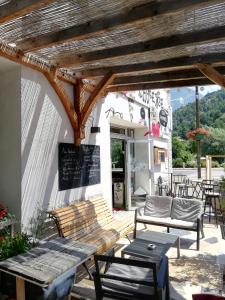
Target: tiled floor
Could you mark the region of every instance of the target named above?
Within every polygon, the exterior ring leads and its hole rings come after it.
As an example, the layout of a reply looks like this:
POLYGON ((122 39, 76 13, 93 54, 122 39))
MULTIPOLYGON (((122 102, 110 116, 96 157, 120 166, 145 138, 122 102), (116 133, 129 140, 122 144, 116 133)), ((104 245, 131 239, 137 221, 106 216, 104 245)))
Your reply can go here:
MULTIPOLYGON (((205 223, 204 226, 205 238, 201 240, 200 251, 196 251, 196 232, 192 232, 177 230, 171 230, 171 233, 178 234, 181 238, 181 258, 177 260, 176 253, 177 255, 176 248, 171 248, 167 254, 169 258, 170 266, 170 271, 169 269, 171 286, 170 288, 172 300, 191 300, 193 293, 205 292, 208 290, 209 292, 222 293, 224 288, 223 276, 225 265, 225 241, 221 237, 220 227, 210 224, 205 223)), ((76 292, 83 296, 76 299, 95 299, 95 296, 93 282, 88 280, 86 276, 82 280, 78 279, 73 290, 76 292)), ((121 249, 130 242, 125 238, 118 241, 118 249, 116 255, 120 255, 121 249)), ((166 232, 165 228, 155 226, 151 226, 151 230, 157 231, 166 232)), ((139 233, 145 230, 141 224, 139 227, 139 233)))

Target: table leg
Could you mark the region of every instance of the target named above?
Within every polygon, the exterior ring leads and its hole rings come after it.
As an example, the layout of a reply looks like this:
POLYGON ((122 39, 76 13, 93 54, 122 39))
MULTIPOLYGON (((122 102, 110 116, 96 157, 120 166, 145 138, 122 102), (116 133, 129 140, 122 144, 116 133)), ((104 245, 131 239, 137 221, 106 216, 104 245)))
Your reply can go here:
POLYGON ((24 279, 20 277, 16 277, 16 290, 17 300, 25 300, 25 284, 24 279))
POLYGON ((178 237, 177 242, 177 257, 179 260, 180 256, 180 237, 178 237))

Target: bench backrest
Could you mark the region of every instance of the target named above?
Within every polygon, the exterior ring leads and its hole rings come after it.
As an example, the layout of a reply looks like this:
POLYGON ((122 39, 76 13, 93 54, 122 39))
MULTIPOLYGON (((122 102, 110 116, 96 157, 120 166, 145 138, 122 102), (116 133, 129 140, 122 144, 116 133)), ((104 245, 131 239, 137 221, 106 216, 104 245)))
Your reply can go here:
POLYGON ((103 225, 107 223, 114 218, 105 200, 102 196, 100 196, 89 200, 85 200, 80 202, 76 204, 70 205, 66 207, 60 208, 50 212, 49 214, 54 220, 57 226, 60 236, 74 238, 79 239, 85 236, 90 233, 95 229, 99 228, 103 225))

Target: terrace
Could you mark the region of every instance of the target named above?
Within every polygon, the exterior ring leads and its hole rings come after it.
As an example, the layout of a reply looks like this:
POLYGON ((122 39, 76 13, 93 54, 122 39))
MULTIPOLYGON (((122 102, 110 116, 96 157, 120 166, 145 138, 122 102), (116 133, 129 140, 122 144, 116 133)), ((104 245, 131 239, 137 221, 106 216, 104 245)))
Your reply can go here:
MULTIPOLYGON (((78 189, 69 188, 65 191, 61 190, 56 179, 58 142, 71 142, 78 146, 92 142, 86 130, 91 114, 109 92, 163 89, 165 88, 214 84, 225 87, 224 75, 225 71, 224 53, 225 49, 225 3, 221 0, 119 0, 67 1, 53 0, 37 1, 33 0, 21 1, 10 0, 0 2, 0 66, 5 70, 4 64, 7 59, 7 66, 19 66, 17 75, 4 82, 4 71, 1 79, 3 93, 6 86, 13 92, 15 87, 19 88, 17 96, 10 94, 9 101, 1 101, 2 109, 0 128, 2 141, 0 190, 2 198, 23 225, 27 225, 29 216, 36 216, 38 204, 46 208, 52 207, 58 208, 103 191, 106 196, 111 187, 106 180, 107 174, 103 172, 99 186, 88 190, 82 184, 78 189), (7 160, 6 155, 12 151, 13 155, 7 160)), ((175 229, 173 233, 181 235, 181 259, 176 259, 174 249, 169 250, 169 256, 171 287, 171 299, 191 299, 191 294, 201 292, 204 288, 215 289, 219 294, 223 289, 224 255, 224 241, 221 237, 220 228, 206 219, 204 223, 205 238, 201 240, 201 252, 195 251, 196 244, 192 234, 175 229)), ((86 274, 80 275, 75 286, 75 292, 84 293, 90 297, 93 292, 93 284, 86 279, 86 274)), ((17 291, 20 295, 20 299, 25 300, 24 281, 19 278, 17 291)), ((98 222, 99 230, 107 241, 107 234, 98 222)), ((121 223, 114 220, 109 213, 111 222, 121 229, 121 223)), ((90 230, 88 235, 82 237, 86 241, 94 238, 90 230)), ((86 226, 85 217, 80 212, 79 217, 84 219, 80 226, 86 226)), ((117 244, 122 245, 129 241, 118 239, 117 244)), ((138 236, 143 230, 143 225, 138 225, 138 236)), ((96 137, 93 144, 99 142, 96 137)), ((105 155, 104 148, 100 155, 105 155)), ((151 226, 156 231, 162 230, 151 226)))

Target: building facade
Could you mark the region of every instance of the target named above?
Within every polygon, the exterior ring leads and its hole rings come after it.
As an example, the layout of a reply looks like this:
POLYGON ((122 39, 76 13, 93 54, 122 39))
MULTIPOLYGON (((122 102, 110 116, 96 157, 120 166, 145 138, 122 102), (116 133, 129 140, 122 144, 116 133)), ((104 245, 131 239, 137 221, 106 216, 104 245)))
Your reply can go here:
MULTIPOLYGON (((28 229, 31 222, 37 215, 39 211, 48 211, 83 199, 87 199, 97 194, 103 194, 109 205, 117 209, 132 209, 137 206, 137 201, 147 194, 157 193, 156 185, 159 175, 168 182, 171 171, 171 134, 172 124, 169 92, 165 90, 147 92, 112 93, 98 102, 86 124, 85 131, 85 138, 81 143, 88 145, 97 145, 100 152, 99 160, 100 176, 96 184, 90 184, 64 189, 59 188, 60 180, 59 167, 59 143, 73 144, 74 134, 64 109, 57 95, 42 73, 4 60, 4 67, 0 68, 1 85, 0 94, 1 111, 0 128, 1 145, 0 150, 0 191, 1 201, 7 205, 10 211, 15 214, 24 230, 28 229)), ((73 88, 64 82, 67 93, 73 98, 73 88)))

